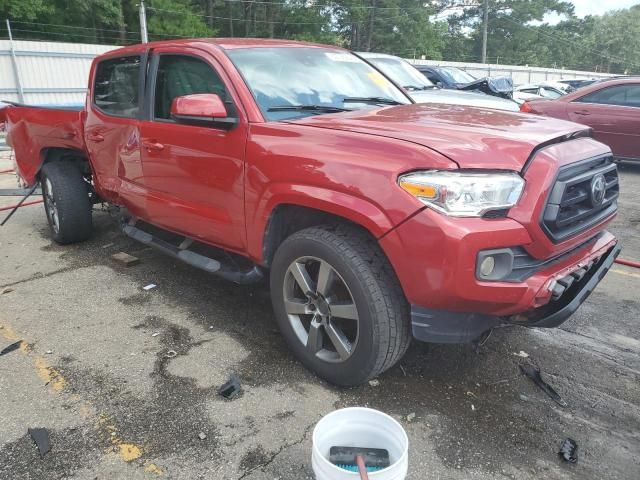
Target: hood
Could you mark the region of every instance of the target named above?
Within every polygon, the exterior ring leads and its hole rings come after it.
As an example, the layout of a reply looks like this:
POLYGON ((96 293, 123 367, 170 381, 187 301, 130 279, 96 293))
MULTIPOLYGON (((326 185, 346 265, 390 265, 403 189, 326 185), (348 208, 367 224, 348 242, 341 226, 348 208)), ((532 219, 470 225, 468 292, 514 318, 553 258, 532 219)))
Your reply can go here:
POLYGON ((286 122, 321 128, 348 131, 393 138, 419 144, 443 154, 455 162, 462 168, 476 168, 499 169, 520 171, 535 148, 542 144, 570 137, 579 132, 584 135, 590 131, 587 127, 570 122, 539 116, 514 113, 495 110, 436 104, 414 104, 377 109, 369 109, 333 114, 311 116, 286 122))
POLYGON ((518 105, 513 101, 485 94, 445 89, 431 89, 429 90, 412 91, 406 92, 418 103, 439 103, 457 105, 463 105, 511 111, 518 111, 518 105))

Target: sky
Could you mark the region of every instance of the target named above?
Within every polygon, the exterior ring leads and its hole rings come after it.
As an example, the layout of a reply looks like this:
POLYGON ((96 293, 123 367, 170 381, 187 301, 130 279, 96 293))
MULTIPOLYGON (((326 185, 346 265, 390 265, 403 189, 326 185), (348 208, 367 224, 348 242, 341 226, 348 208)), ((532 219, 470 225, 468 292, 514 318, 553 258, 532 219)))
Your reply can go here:
POLYGON ((575 6, 576 15, 580 17, 587 15, 600 15, 611 10, 627 8, 636 4, 640 4, 640 0, 570 0, 575 6))

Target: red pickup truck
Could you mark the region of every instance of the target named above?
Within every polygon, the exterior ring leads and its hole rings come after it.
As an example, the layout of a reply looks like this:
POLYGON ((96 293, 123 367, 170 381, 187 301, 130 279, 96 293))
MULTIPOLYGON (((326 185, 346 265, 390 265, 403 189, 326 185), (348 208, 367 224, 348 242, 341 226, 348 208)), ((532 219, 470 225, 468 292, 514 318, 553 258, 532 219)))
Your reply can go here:
POLYGON ((291 349, 306 366, 334 384, 354 386, 393 366, 406 351, 412 337, 427 342, 470 342, 501 323, 553 328, 569 318, 607 272, 620 249, 614 236, 604 229, 617 212, 618 174, 609 148, 590 138, 590 130, 574 123, 511 112, 436 104, 416 105, 403 90, 365 60, 340 48, 296 42, 248 39, 203 39, 134 45, 97 57, 91 69, 86 107, 80 111, 13 106, 3 109, 19 175, 26 185, 41 184, 53 240, 63 244, 87 239, 92 233, 92 204, 108 203, 124 233, 199 268, 240 283, 258 282, 268 273, 276 319, 291 349))

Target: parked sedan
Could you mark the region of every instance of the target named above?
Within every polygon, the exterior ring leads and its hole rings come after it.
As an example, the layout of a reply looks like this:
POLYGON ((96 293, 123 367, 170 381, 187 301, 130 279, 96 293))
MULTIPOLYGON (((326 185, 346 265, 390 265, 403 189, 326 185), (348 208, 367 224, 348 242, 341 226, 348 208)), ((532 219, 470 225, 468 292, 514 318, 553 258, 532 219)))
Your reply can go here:
POLYGON ((605 144, 609 145, 617 159, 640 161, 640 77, 627 77, 595 83, 554 100, 528 100, 521 107, 522 112, 538 114, 572 121, 589 126, 593 129, 594 137, 605 144))
POLYGON ((417 67, 420 72, 436 85, 442 88, 458 89, 459 87, 476 81, 476 78, 467 72, 457 67, 431 66, 421 65, 417 67))
POLYGON ((520 105, 527 101, 537 99, 556 99, 568 93, 566 90, 553 83, 541 82, 543 83, 534 83, 521 85, 514 87, 513 98, 520 105))
POLYGON ((513 101, 480 93, 441 89, 432 83, 413 66, 401 58, 392 55, 364 52, 358 54, 377 68, 396 83, 404 88, 417 103, 439 103, 472 106, 512 111, 518 111, 518 104, 513 101))

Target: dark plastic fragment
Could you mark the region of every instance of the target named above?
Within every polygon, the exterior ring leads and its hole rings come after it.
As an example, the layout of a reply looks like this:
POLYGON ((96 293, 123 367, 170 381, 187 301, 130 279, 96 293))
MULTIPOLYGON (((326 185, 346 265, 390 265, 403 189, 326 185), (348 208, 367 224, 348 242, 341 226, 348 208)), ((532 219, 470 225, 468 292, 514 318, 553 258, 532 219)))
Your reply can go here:
POLYGON ((236 374, 231 374, 228 382, 221 386, 218 390, 219 395, 220 395, 227 399, 232 399, 239 395, 242 391, 240 381, 236 374))
POLYGON ((19 349, 22 342, 22 340, 21 340, 11 344, 0 351, 0 356, 2 356, 9 353, 19 349))
POLYGON ((572 463, 577 463, 578 459, 578 445, 574 440, 570 438, 566 438, 563 442, 558 453, 565 461, 572 463))
POLYGON ((563 407, 567 407, 567 404, 555 390, 542 379, 541 374, 539 369, 533 365, 529 364, 519 365, 521 371, 528 377, 537 385, 551 398, 559 405, 563 407))
POLYGON ((41 458, 42 458, 50 451, 51 447, 49 435, 48 430, 44 428, 29 428, 28 431, 29 434, 35 443, 39 451, 41 458))

